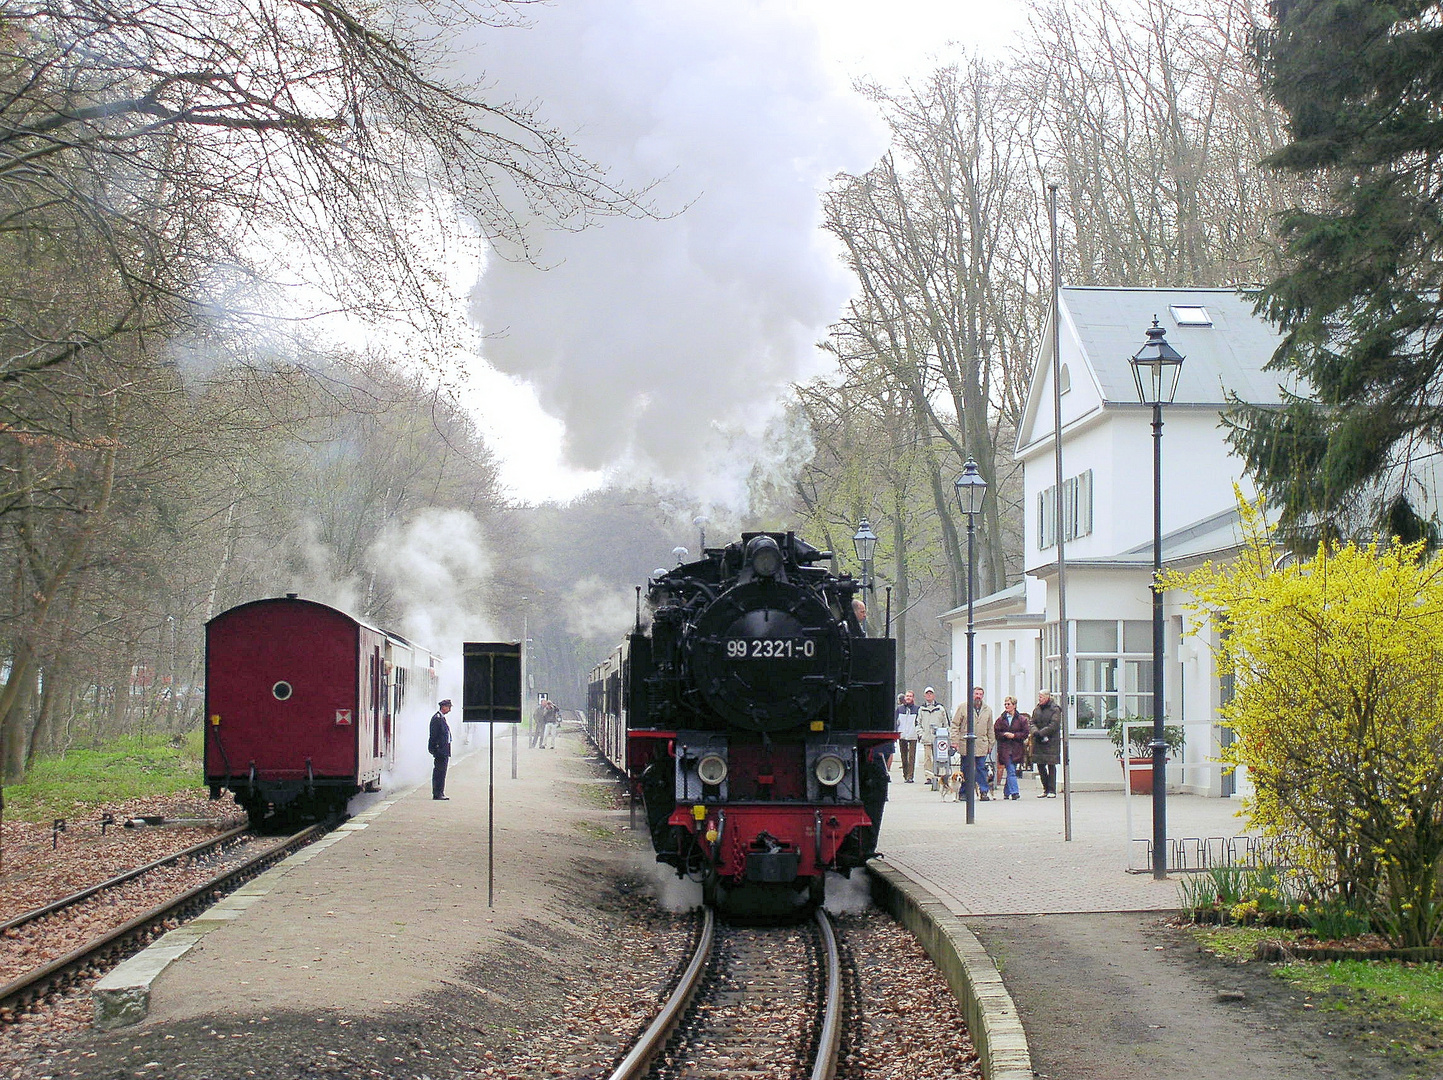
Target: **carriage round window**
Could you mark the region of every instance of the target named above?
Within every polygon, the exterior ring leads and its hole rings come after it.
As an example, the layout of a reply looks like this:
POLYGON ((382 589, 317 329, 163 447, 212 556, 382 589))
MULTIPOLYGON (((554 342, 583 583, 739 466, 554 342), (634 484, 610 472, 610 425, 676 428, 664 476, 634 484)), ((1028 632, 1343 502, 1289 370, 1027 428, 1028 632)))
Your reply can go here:
POLYGON ((273 694, 276 699, 282 701, 288 700, 292 696, 293 690, 292 685, 285 681, 279 681, 274 684, 272 690, 273 694))

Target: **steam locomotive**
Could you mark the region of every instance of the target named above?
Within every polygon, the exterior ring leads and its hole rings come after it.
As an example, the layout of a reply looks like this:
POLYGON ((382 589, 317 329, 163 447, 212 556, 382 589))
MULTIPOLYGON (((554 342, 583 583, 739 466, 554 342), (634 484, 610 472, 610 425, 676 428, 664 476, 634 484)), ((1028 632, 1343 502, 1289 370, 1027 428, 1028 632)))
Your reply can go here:
POLYGON ((832 557, 791 533, 758 532, 654 577, 648 585, 649 627, 643 630, 639 598, 637 628, 590 675, 587 722, 591 738, 603 755, 626 772, 642 802, 657 860, 702 883, 706 902, 727 908, 769 912, 821 903, 827 870, 848 873, 875 854, 888 782, 880 752, 893 738, 895 641, 866 635, 852 603, 861 585, 817 565, 832 557))

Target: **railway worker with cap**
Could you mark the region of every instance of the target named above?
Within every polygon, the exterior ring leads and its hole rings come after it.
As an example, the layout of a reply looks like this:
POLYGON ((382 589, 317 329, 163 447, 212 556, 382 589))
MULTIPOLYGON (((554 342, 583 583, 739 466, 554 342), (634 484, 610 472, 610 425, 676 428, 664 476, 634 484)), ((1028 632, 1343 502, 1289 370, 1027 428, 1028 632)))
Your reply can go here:
POLYGON ((438 704, 438 711, 431 717, 428 750, 432 755, 434 760, 432 783, 433 800, 446 800, 450 799, 444 793, 446 775, 451 751, 451 733, 446 717, 452 706, 451 699, 442 699, 438 704))

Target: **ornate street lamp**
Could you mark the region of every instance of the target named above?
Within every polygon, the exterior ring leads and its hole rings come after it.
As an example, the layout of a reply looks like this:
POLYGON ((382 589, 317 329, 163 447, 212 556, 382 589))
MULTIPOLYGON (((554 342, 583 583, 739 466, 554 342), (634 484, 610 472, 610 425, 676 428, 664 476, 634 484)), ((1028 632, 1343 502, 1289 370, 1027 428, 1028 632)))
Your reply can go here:
POLYGON ((1153 632, 1153 739, 1152 744, 1153 818, 1153 871, 1155 879, 1164 880, 1167 874, 1167 855, 1164 708, 1164 631, 1161 577, 1161 464, 1162 406, 1173 402, 1184 358, 1165 339, 1165 332, 1154 315, 1153 326, 1146 331, 1147 341, 1130 360, 1140 401, 1153 409, 1152 423, 1154 446, 1154 516, 1152 598, 1153 632))
POLYGON ((857 530, 852 539, 856 555, 862 566, 862 588, 867 589, 874 589, 872 577, 872 561, 878 539, 867 519, 863 517, 859 522, 857 530))
POLYGON ((975 564, 974 539, 975 517, 982 509, 987 483, 980 475, 975 460, 969 456, 964 465, 963 473, 955 480, 954 485, 959 509, 967 517, 967 553, 968 565, 967 588, 967 682, 965 688, 967 707, 967 728, 963 767, 967 793, 966 804, 966 823, 975 824, 975 771, 976 767, 973 688, 975 683, 974 664, 974 598, 975 564))

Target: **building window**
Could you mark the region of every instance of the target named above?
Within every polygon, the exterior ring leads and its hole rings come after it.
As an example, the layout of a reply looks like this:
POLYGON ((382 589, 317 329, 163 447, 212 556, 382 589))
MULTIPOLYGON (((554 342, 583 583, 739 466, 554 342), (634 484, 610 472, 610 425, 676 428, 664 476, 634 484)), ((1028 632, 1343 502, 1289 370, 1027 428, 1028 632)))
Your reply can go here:
POLYGON ((1190 326, 1209 327, 1213 325, 1212 321, 1205 307, 1189 305, 1170 305, 1170 311, 1177 326, 1190 326))
MULTIPOLYGON (((1063 520, 1063 539, 1068 541, 1091 534, 1093 523, 1092 470, 1088 470, 1063 482, 1062 516, 1063 520)), ((1055 484, 1039 493, 1038 520, 1039 550, 1045 550, 1057 544, 1055 484)))
MULTIPOLYGON (((1150 719, 1152 715, 1152 658, 1151 623, 1146 620, 1070 620, 1071 638, 1068 718, 1073 732, 1104 731, 1112 721, 1125 718, 1150 719)), ((1043 628, 1044 663, 1049 683, 1055 687, 1061 682, 1058 624, 1050 623, 1043 628)))
POLYGON ((1059 367, 1059 395, 1069 393, 1071 388, 1070 371, 1068 365, 1064 364, 1059 367))

